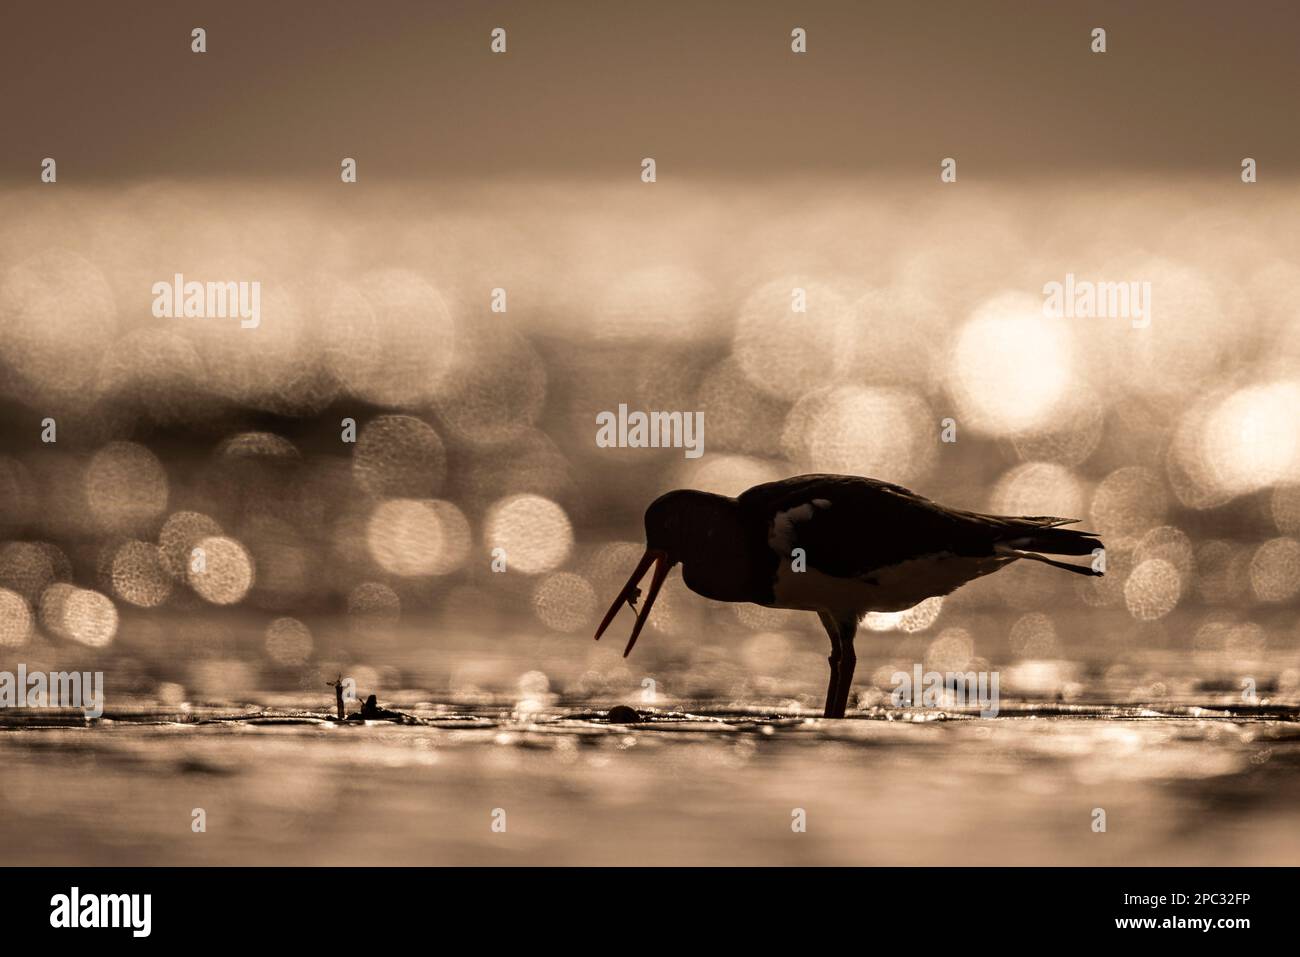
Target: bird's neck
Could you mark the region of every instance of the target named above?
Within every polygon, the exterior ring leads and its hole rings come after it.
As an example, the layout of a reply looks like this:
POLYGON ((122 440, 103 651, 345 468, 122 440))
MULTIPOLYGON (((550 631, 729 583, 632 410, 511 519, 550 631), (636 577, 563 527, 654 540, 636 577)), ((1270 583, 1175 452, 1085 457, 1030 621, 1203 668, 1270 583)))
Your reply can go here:
POLYGON ((692 526, 689 541, 680 558, 684 581, 691 590, 705 597, 721 601, 756 601, 755 594, 763 579, 760 569, 755 567, 753 544, 753 530, 748 528, 741 510, 733 500, 724 500, 731 506, 710 509, 707 515, 700 515, 692 526))

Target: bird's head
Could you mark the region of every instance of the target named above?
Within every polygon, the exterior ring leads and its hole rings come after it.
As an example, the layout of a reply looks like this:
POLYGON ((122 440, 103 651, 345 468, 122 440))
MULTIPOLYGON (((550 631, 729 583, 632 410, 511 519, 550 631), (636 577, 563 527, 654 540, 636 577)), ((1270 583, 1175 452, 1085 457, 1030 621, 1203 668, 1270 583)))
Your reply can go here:
POLYGON ((595 635, 598 641, 624 602, 635 610, 635 603, 640 595, 638 583, 653 564, 654 572, 644 604, 640 610, 624 655, 628 655, 636 642, 666 577, 672 566, 684 560, 691 550, 691 544, 708 525, 709 513, 715 509, 717 501, 728 501, 719 496, 692 490, 676 490, 662 495, 649 506, 645 514, 646 549, 631 576, 610 607, 595 635))
POLYGON ((675 490, 660 496, 645 510, 644 521, 647 549, 662 552, 667 556, 670 565, 683 561, 689 549, 692 536, 693 522, 700 517, 707 500, 717 497, 693 490, 675 490))

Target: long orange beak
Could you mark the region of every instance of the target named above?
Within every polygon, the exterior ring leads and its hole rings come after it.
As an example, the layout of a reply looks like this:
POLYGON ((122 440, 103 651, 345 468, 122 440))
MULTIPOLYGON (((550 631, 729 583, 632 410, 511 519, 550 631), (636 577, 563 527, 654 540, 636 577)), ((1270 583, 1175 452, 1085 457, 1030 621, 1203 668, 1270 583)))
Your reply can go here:
POLYGON ((636 622, 624 653, 624 658, 629 655, 648 618, 652 606, 670 569, 668 554, 660 550, 647 548, 628 581, 610 607, 595 634, 595 639, 599 640, 624 602, 635 609, 635 602, 639 592, 637 585, 651 564, 655 563, 655 569, 644 604, 638 614, 636 622))

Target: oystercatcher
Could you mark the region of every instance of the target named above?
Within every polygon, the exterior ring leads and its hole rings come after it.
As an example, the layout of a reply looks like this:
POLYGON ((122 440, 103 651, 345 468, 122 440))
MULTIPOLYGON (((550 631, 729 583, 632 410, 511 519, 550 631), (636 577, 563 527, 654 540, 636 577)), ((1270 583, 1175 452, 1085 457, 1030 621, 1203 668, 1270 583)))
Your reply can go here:
POLYGON ((757 485, 735 498, 692 490, 673 490, 656 499, 645 512, 646 551, 594 635, 598 641, 625 601, 635 612, 639 582, 653 563, 655 571, 623 656, 630 654, 671 567, 681 563, 685 585, 707 599, 817 612, 831 642, 830 678, 824 715, 844 717, 856 662, 853 644, 858 623, 865 613, 903 611, 930 597, 946 595, 967 582, 1025 558, 1084 575, 1103 574, 1092 566, 1057 561, 1038 553, 1072 556, 1092 555, 1102 545, 1095 533, 1062 528, 1078 519, 1000 516, 947 508, 898 485, 856 476, 813 474, 757 485))

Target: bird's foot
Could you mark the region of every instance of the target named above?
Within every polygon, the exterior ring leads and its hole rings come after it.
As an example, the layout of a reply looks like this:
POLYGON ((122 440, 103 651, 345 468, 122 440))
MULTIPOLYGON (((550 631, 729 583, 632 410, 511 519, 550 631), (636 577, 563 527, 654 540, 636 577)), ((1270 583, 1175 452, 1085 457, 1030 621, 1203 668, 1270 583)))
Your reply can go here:
POLYGON ((628 605, 635 611, 636 609, 636 603, 641 595, 641 589, 636 586, 632 586, 629 590, 626 599, 628 605))

